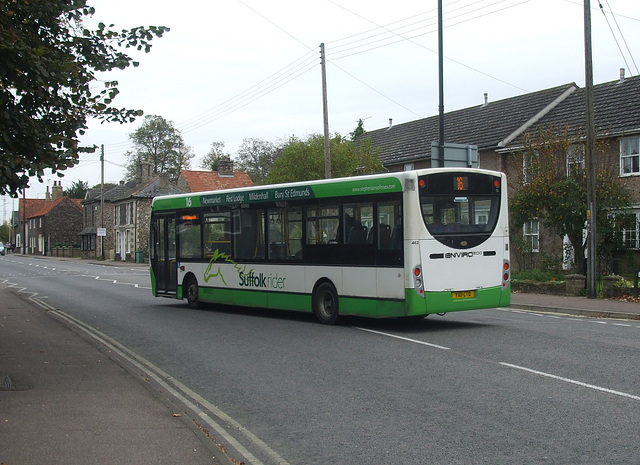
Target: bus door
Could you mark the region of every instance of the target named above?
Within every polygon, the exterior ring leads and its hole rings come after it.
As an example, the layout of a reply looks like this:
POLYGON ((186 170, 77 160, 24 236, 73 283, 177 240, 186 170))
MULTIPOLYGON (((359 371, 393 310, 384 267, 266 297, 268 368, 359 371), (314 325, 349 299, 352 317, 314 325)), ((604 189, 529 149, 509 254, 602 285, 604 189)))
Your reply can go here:
POLYGON ((160 296, 165 295, 175 296, 177 289, 177 271, 176 248, 176 217, 174 212, 170 214, 163 214, 154 216, 153 221, 153 246, 151 262, 152 269, 156 280, 156 295, 160 296))

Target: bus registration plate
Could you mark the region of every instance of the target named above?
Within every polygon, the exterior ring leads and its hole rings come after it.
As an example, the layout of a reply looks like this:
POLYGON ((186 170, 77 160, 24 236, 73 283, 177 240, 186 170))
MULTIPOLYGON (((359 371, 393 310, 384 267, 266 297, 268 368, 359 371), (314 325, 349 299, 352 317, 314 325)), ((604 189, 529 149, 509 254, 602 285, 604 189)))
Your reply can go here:
POLYGON ((452 299, 459 299, 474 298, 475 296, 475 291, 471 290, 469 291, 453 291, 452 294, 452 299))

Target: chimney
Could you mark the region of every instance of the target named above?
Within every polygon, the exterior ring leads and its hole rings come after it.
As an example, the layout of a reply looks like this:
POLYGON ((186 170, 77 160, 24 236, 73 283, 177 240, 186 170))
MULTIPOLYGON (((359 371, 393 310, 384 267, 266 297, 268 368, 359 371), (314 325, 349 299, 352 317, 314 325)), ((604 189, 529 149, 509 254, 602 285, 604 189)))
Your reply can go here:
POLYGON ((54 184, 52 188, 51 195, 51 200, 54 202, 63 197, 63 189, 61 183, 61 181, 54 181, 54 184))
POLYGON ((227 160, 219 160, 218 163, 218 175, 221 176, 232 177, 234 176, 233 161, 229 159, 225 159, 227 160))
POLYGON ((489 102, 488 101, 488 93, 484 93, 484 102, 483 106, 487 106, 489 102))
POLYGON ((169 177, 168 173, 162 173, 159 177, 160 188, 161 192, 168 192, 169 190, 169 177))
POLYGON ((618 82, 623 82, 625 79, 625 68, 620 68, 620 81, 618 82))
POLYGON ((152 164, 148 162, 144 161, 139 161, 137 168, 137 173, 136 180, 138 184, 142 184, 147 182, 151 180, 152 176, 152 164))
POLYGON ((50 189, 49 191, 49 187, 47 184, 46 188, 45 199, 46 201, 50 201, 51 200, 50 189))
POLYGON ((392 119, 393 118, 389 118, 389 122, 388 129, 391 129, 393 124, 392 119))

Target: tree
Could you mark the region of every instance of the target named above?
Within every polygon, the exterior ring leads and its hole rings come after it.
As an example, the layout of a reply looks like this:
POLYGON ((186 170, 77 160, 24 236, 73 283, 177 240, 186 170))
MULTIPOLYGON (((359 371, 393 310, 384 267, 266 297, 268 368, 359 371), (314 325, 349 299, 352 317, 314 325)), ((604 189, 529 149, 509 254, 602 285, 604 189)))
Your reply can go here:
POLYGON ((84 199, 87 192, 89 188, 88 182, 77 180, 79 181, 74 181, 69 189, 64 190, 64 195, 70 198, 77 199, 84 199))
POLYGON ((94 117, 104 122, 132 122, 142 111, 113 107, 113 100, 118 93, 118 81, 106 81, 101 88, 95 84, 97 73, 139 65, 120 49, 132 48, 149 52, 153 37, 160 37, 170 29, 163 27, 138 27, 117 32, 101 22, 95 31, 84 27, 84 20, 96 12, 85 0, 16 0, 0 2, 0 126, 3 136, 0 140, 0 192, 16 195, 18 190, 28 187, 30 176, 36 176, 41 183, 45 168, 60 176, 62 171, 78 163, 79 152, 93 152, 95 147, 80 147, 79 138, 87 128, 87 119, 94 117))
MULTIPOLYGON (((324 158, 324 139, 322 135, 316 134, 310 136, 305 140, 292 136, 282 149, 282 154, 276 159, 268 178, 268 182, 288 182, 321 179, 325 177, 324 158)), ((340 177, 351 176, 355 174, 368 174, 382 172, 384 168, 372 147, 369 139, 362 140, 359 145, 336 134, 330 139, 331 167, 332 177, 340 177)))
MULTIPOLYGON (((570 257, 583 257, 587 243, 584 233, 587 220, 587 187, 585 169, 583 165, 584 144, 569 136, 567 129, 546 128, 538 131, 523 134, 523 152, 514 160, 520 172, 515 193, 511 195, 509 205, 513 230, 519 230, 525 222, 537 220, 544 226, 551 229, 562 238, 566 235, 571 243, 570 257)), ((614 165, 607 156, 608 147, 604 141, 598 141, 596 145, 597 172, 596 177, 596 228, 598 232, 598 249, 601 254, 611 254, 622 247, 622 229, 628 225, 629 218, 628 209, 631 204, 631 196, 621 180, 614 165)))
POLYGON ((244 139, 240 147, 237 152, 237 161, 239 169, 247 172, 256 185, 264 184, 279 154, 280 149, 273 143, 253 138, 244 139))
POLYGON ((232 157, 225 151, 224 144, 225 143, 217 141, 219 142, 212 142, 209 152, 205 155, 201 161, 199 166, 204 169, 212 171, 218 171, 218 164, 220 160, 228 160, 232 157))
POLYGON ((139 128, 129 135, 130 140, 134 143, 135 150, 126 154, 129 160, 127 167, 127 179, 134 179, 137 172, 137 166, 142 162, 147 162, 151 164, 153 173, 161 174, 166 172, 172 180, 176 180, 182 170, 190 167, 190 161, 195 155, 190 147, 185 144, 180 133, 171 122, 158 115, 147 115, 139 128))
POLYGON ((356 140, 365 133, 364 126, 364 122, 362 119, 358 119, 357 127, 355 128, 353 132, 350 133, 351 140, 354 141, 356 140))

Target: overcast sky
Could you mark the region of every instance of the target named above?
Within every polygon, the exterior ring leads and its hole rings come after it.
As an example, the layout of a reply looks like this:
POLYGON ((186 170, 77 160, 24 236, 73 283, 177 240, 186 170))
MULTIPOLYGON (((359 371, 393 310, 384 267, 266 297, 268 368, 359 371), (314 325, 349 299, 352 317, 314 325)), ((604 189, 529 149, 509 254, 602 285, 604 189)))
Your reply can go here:
MULTIPOLYGON (((141 65, 103 77, 120 81, 115 106, 142 109, 146 115, 159 115, 172 122, 196 155, 191 168, 196 169, 213 141, 221 141, 233 157, 245 137, 274 142, 323 132, 320 43, 326 43, 329 121, 330 132, 348 135, 362 118, 368 131, 388 126, 389 117, 397 124, 438 114, 438 66, 437 1, 398 0, 388 1, 342 0, 88 0, 97 9, 92 21, 115 25, 116 29, 153 25, 172 28, 163 38, 155 39, 150 54, 135 54, 141 65)), ((492 101, 573 82, 584 87, 584 2, 580 0, 444 0, 444 62, 445 112, 482 104, 485 92, 492 101)), ((640 73, 640 0, 601 0, 604 15, 596 0, 591 0, 594 84, 616 80, 622 67, 630 77, 640 73)), ((81 142, 105 146, 105 182, 117 182, 124 178, 125 152, 133 148, 128 137, 140 124, 142 120, 126 125, 92 123, 81 142)), ((60 178, 65 189, 78 179, 94 186, 100 182, 99 153, 81 156, 79 165, 66 171, 63 178, 47 175, 43 185, 33 178, 27 197, 42 198, 47 187, 60 178)), ((6 198, 4 211, 11 211, 11 199, 6 198)))

